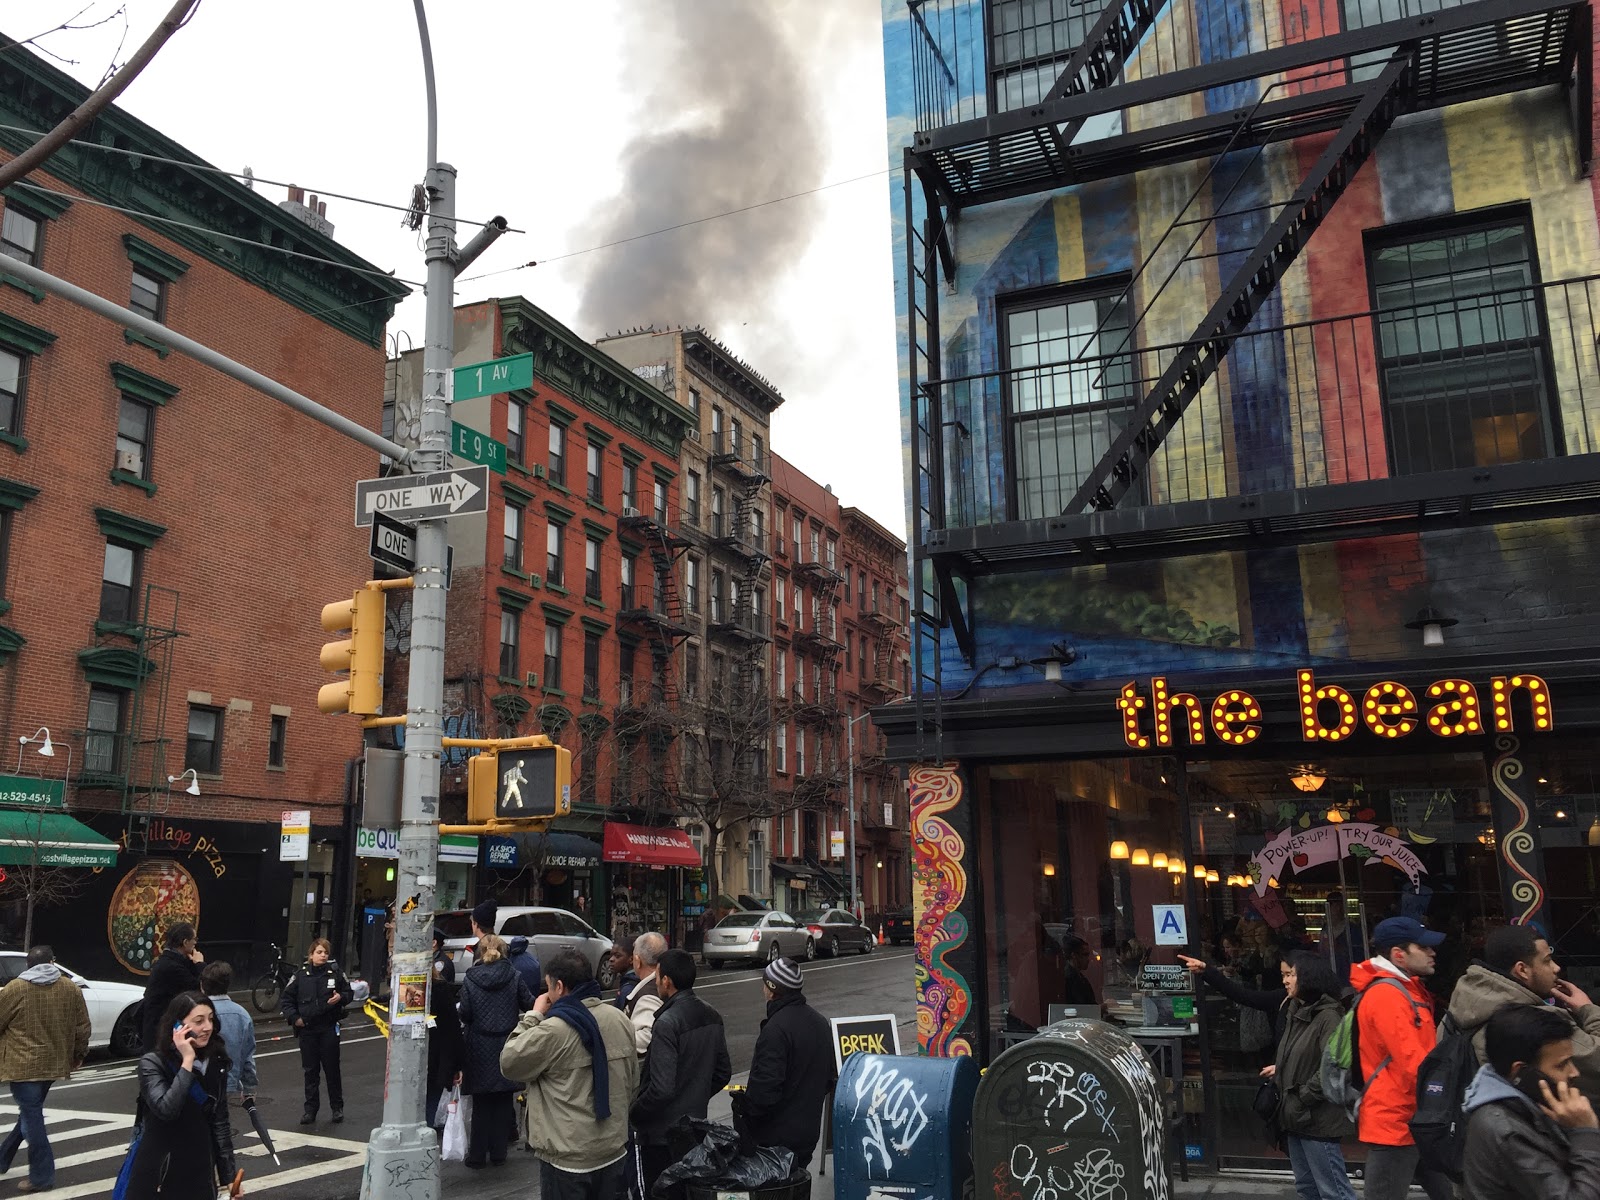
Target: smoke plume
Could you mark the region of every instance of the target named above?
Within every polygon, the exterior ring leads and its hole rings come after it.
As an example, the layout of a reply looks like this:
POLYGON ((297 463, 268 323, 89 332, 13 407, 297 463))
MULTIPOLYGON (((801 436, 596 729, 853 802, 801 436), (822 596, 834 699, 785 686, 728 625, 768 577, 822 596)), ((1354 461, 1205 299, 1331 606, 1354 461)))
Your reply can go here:
MULTIPOLYGON (((829 5, 782 5, 770 0, 662 0, 630 3, 624 80, 641 86, 649 97, 622 157, 624 181, 620 194, 603 206, 584 234, 584 244, 597 245, 767 201, 821 184, 825 156, 815 81, 825 76, 825 63, 808 61, 808 54, 823 54, 832 22, 817 13, 829 5)), ((677 229, 597 253, 587 278, 579 324, 592 336, 634 325, 704 325, 713 332, 756 320, 778 320, 762 310, 770 286, 801 253, 812 236, 817 209, 808 197, 677 229)))

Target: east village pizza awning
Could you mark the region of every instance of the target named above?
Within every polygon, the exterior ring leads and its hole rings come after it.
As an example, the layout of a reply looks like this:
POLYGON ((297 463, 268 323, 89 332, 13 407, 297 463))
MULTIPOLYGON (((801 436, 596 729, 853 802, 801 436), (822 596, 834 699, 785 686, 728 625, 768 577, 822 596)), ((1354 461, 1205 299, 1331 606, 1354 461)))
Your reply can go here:
POLYGON ((0 866, 97 867, 114 866, 117 861, 117 844, 65 813, 18 810, 0 810, 0 866))

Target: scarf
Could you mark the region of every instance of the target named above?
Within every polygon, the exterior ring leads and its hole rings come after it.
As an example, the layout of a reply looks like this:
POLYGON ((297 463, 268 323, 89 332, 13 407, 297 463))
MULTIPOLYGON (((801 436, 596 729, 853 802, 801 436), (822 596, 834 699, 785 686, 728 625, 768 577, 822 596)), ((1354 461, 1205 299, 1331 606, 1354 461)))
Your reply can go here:
POLYGON ((599 1120, 607 1120, 611 1114, 609 1100, 609 1079, 607 1055, 598 1024, 594 1016, 582 1003, 587 998, 601 999, 601 990, 598 984, 592 980, 571 991, 553 1004, 549 1011, 549 1017, 561 1019, 571 1026, 590 1055, 592 1067, 595 1117, 599 1120))

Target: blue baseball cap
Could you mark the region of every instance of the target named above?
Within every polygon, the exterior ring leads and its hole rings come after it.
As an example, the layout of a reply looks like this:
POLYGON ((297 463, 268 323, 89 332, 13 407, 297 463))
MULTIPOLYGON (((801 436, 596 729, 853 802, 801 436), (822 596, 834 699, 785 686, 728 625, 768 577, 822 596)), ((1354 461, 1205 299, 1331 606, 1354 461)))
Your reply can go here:
POLYGON ((1380 922, 1374 930, 1372 944, 1379 953, 1394 946, 1415 944, 1425 947, 1438 947, 1445 939, 1446 935, 1441 932, 1428 930, 1414 918, 1402 916, 1388 918, 1380 922))

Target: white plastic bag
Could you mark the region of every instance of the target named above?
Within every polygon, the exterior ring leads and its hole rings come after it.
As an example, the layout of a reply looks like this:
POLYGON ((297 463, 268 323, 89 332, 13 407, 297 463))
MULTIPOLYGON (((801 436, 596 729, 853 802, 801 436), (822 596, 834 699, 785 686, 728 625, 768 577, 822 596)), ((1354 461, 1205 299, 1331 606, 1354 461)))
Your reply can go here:
POLYGON ((468 1143, 470 1114, 470 1097, 462 1097, 457 1089, 452 1089, 448 1106, 448 1114, 445 1121, 442 1148, 443 1158, 447 1161, 465 1161, 468 1143))
POLYGON ((434 1113, 430 1115, 432 1127, 442 1131, 447 1123, 449 1115, 459 1098, 459 1091, 455 1088, 441 1092, 439 1102, 434 1113))

